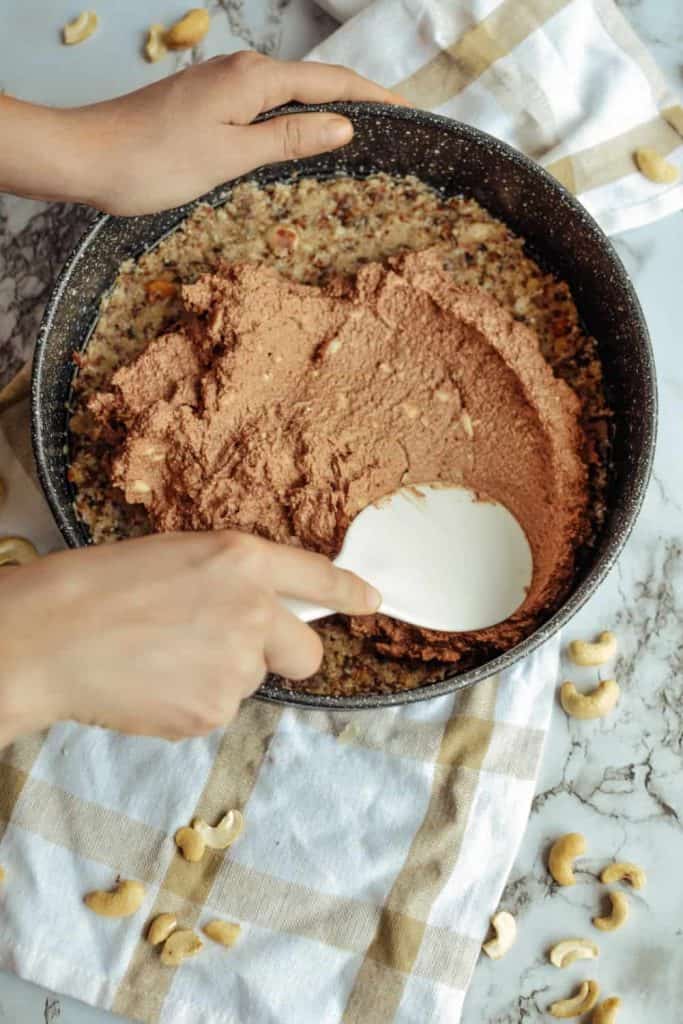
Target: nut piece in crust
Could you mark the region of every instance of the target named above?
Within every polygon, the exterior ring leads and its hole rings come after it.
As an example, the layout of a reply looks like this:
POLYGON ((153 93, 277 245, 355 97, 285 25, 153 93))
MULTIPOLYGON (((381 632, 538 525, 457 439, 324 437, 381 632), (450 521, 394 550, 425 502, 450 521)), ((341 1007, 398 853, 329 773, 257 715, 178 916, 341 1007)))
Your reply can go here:
POLYGON ((64 26, 62 32, 64 45, 73 45, 78 44, 84 41, 94 34, 99 24, 99 18, 95 11, 83 11, 73 20, 64 26))
POLYGON ((507 954, 516 940, 517 930, 516 922, 513 916, 507 911, 500 911, 491 918, 491 924, 496 936, 483 944, 482 949, 491 959, 499 959, 507 954))
POLYGON ((612 908, 609 916, 600 916, 593 918, 593 923, 596 928, 605 931, 611 931, 616 930, 624 925, 628 918, 629 914, 629 906, 627 898, 622 892, 610 892, 609 896, 612 908))
POLYGON ((576 994, 569 998, 555 1002, 549 1006, 549 1013, 554 1017, 563 1019, 580 1016, 589 1011, 596 1005, 600 991, 598 983, 593 980, 587 980, 582 982, 576 994))
POLYGON ((210 25, 210 16, 205 8, 196 8, 187 12, 183 18, 173 24, 166 33, 164 39, 165 44, 169 49, 176 50, 190 49, 202 41, 208 32, 210 25))
POLYGON ((165 43, 164 39, 166 31, 165 26, 161 24, 153 24, 149 27, 147 38, 144 49, 145 58, 150 62, 156 62, 164 57, 168 54, 168 49, 165 43))
POLYGON ((579 833, 570 833, 561 837, 554 842, 549 853, 548 865, 550 873, 556 882, 562 886, 573 886, 576 881, 573 871, 573 861, 586 851, 586 842, 584 836, 579 833))
POLYGON ((147 934, 147 940, 152 946, 161 945, 177 927, 177 919, 175 915, 171 913, 162 913, 153 919, 149 927, 147 934))
POLYGON ((680 175, 677 167, 665 159, 654 147, 641 147, 634 152, 634 160, 640 172, 651 181, 660 184, 672 184, 678 181, 680 175))
POLYGON ((199 835, 206 846, 212 849, 224 850, 234 843, 243 831, 244 825, 244 818, 239 810, 231 810, 223 817, 215 827, 211 827, 202 818, 194 818, 192 827, 199 835))
POLYGON ((576 938, 564 940, 557 944, 550 950, 549 957, 551 963, 558 968, 566 968, 579 959, 596 959, 599 955, 599 948, 595 943, 587 939, 576 938))
POLYGON ((595 689, 585 694, 579 693, 572 682, 564 682, 560 689, 560 701, 565 712, 571 717, 583 720, 590 720, 604 717, 613 711, 618 702, 620 695, 620 687, 614 679, 603 680, 595 689))
POLYGON ((162 948, 160 959, 165 966, 177 966, 187 959, 197 955, 204 946, 201 940, 192 930, 179 930, 174 932, 166 939, 162 948))
POLYGON ((591 1024, 616 1024, 617 1012, 622 1003, 619 997, 610 997, 596 1007, 591 1018, 591 1024))
POLYGON ((212 940, 226 947, 232 947, 238 939, 241 929, 239 924, 218 920, 212 920, 206 924, 203 928, 204 933, 212 940))
POLYGON ((605 868, 601 875, 601 881, 605 884, 611 884, 622 881, 626 881, 630 883, 633 889, 640 890, 646 885, 646 875, 644 870, 639 866, 630 862, 615 862, 605 868))
POLYGON ((23 538, 10 536, 0 538, 0 566, 9 565, 26 565, 38 558, 38 553, 34 545, 29 541, 23 538))
POLYGON ((185 826, 177 830, 174 837, 176 845, 181 852, 183 856, 188 862, 195 863, 200 861, 204 854, 206 845, 204 840, 200 834, 193 828, 185 826))
POLYGON ((151 302, 156 302, 173 297, 178 293, 178 285, 171 281, 162 278, 158 278, 146 282, 144 286, 147 297, 151 302))
POLYGON ((601 666, 616 656, 617 650, 617 640, 615 634, 610 631, 604 631, 599 634, 597 641, 593 643, 579 640, 571 641, 568 649, 571 660, 576 664, 582 666, 601 666))
POLYGON ((84 901, 93 912, 101 916, 116 918, 131 916, 139 910, 144 900, 145 892, 144 886, 139 881, 121 880, 112 891, 93 891, 85 896, 84 901))

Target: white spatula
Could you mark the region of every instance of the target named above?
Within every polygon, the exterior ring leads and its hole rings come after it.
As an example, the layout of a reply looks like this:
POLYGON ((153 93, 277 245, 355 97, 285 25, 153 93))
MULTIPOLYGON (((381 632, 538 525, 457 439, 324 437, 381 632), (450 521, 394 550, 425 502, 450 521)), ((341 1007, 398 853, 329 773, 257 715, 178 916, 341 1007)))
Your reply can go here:
MULTIPOLYGON (((486 628, 505 620, 523 603, 532 579, 533 561, 526 535, 515 517, 502 504, 478 500, 468 488, 421 485, 417 488, 404 488, 361 511, 351 524, 335 564, 358 574, 378 589, 384 598, 379 611, 388 616, 424 628, 455 632, 486 628)), ((290 598, 284 604, 306 623, 330 614, 330 610, 290 598)))

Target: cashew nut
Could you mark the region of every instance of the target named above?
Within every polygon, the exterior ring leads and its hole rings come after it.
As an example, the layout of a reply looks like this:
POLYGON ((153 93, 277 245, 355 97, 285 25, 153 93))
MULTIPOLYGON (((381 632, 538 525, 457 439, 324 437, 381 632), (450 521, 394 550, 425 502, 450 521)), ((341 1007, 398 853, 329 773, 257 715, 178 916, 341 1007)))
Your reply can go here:
POLYGON ((63 42, 67 45, 79 44, 89 38, 96 30, 99 24, 98 16, 95 11, 84 11, 73 20, 63 27, 63 42))
POLYGON ((605 931, 612 931, 621 927, 627 921, 629 914, 629 906, 627 898, 623 893, 617 891, 608 893, 611 901, 612 908, 609 916, 597 917, 593 918, 593 923, 596 928, 605 931))
POLYGON ((212 920, 205 925, 203 929, 204 933, 212 940, 226 947, 232 947, 238 939, 241 929, 239 924, 218 920, 212 920))
POLYGON ((165 43, 164 38, 166 30, 164 25, 160 24, 152 24, 148 30, 148 34, 144 49, 146 59, 150 62, 155 62, 167 55, 168 49, 165 43))
POLYGON ((599 957, 599 947, 590 940, 577 938, 564 940, 558 943, 550 950, 549 957, 551 963, 558 968, 565 968, 580 959, 593 959, 599 957))
POLYGON ((556 882, 562 886, 573 886, 576 881, 573 871, 573 861, 586 851, 586 842, 584 836, 579 833, 569 833, 557 839, 553 844, 549 854, 548 865, 550 873, 556 882))
POLYGON ((244 818, 239 810, 231 810, 223 817, 215 827, 210 827, 202 818, 194 818, 192 827, 199 835, 206 846, 212 849, 222 850, 228 848, 242 833, 244 826, 244 818))
POLYGON ((162 963, 166 966, 177 966, 184 960, 197 955, 204 946, 201 940, 192 930, 179 930, 174 932, 165 940, 160 957, 162 963))
POLYGON ((610 997, 596 1007, 591 1018, 591 1024, 616 1024, 616 1018, 617 1012, 622 1003, 619 997, 610 997))
POLYGON ((585 694, 579 693, 572 682, 564 682, 560 689, 560 698, 562 706, 565 712, 572 717, 585 720, 600 718, 605 716, 613 710, 619 700, 620 692, 619 686, 615 680, 611 679, 602 681, 594 690, 585 694))
POLYGON ((210 16, 205 8, 196 8, 187 12, 183 18, 174 23, 166 33, 164 39, 165 45, 170 49, 175 50, 190 49, 202 41, 208 32, 210 25, 210 16))
POLYGON ((97 890, 86 895, 84 901, 89 908, 98 915, 114 918, 131 916, 139 910, 144 900, 145 888, 139 881, 121 880, 112 891, 97 890))
POLYGON ((556 1018, 569 1018, 579 1016, 593 1009, 598 1000, 600 991, 598 983, 593 980, 586 980, 581 983, 577 992, 574 996, 554 1003, 549 1006, 549 1013, 556 1018))
POLYGON ((605 631, 599 634, 597 642, 592 643, 579 640, 572 641, 569 645, 569 654, 572 661, 576 664, 582 666, 599 666, 604 664, 615 657, 617 652, 617 640, 615 634, 610 631, 605 631))
POLYGON ((630 862, 615 862, 605 868, 601 875, 601 881, 605 884, 611 884, 621 881, 628 881, 634 889, 638 890, 643 888, 646 883, 646 875, 644 870, 639 866, 630 862))
POLYGON ((175 835, 175 843, 180 850, 183 856, 188 862, 195 863, 200 861, 204 854, 206 845, 204 840, 199 832, 193 828, 185 826, 178 829, 175 835))
POLYGON ((0 566, 9 565, 26 565, 38 558, 38 553, 34 545, 29 541, 23 538, 10 536, 0 538, 0 566))
POLYGON ((495 938, 484 943, 481 949, 492 959, 499 959, 506 955, 516 940, 517 928, 515 919, 509 912, 500 911, 491 918, 491 925, 495 933, 495 938))
POLYGON ((634 152, 634 160, 640 172, 651 181, 662 184, 673 184, 679 179, 679 169, 673 164, 665 159, 654 147, 641 147, 634 152))
POLYGON ((158 945, 164 942, 177 927, 177 919, 175 915, 171 913, 163 913, 154 918, 149 927, 147 935, 148 942, 154 946, 158 945))

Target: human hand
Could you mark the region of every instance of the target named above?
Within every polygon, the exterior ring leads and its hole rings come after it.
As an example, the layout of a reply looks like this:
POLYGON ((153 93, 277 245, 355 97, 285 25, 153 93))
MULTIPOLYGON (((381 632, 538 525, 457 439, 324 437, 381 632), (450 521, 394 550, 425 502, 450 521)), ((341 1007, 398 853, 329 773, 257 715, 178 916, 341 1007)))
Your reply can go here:
POLYGON ((0 749, 17 735, 44 727, 59 719, 70 718, 134 733, 160 735, 175 739, 207 733, 233 719, 241 700, 256 690, 268 670, 296 680, 315 673, 322 658, 321 638, 278 602, 278 593, 301 598, 350 614, 370 614, 379 607, 380 595, 356 576, 335 566, 324 556, 231 531, 184 534, 166 534, 51 555, 24 567, 3 569, 0 581, 0 620, 2 624, 0 691, 0 749))
POLYGON ((123 97, 77 110, 73 114, 88 142, 91 185, 86 198, 103 210, 122 215, 145 213, 176 206, 261 165, 313 155, 349 143, 353 128, 348 119, 326 113, 285 115, 257 125, 250 124, 259 114, 291 101, 318 103, 340 100, 361 100, 400 103, 402 99, 345 68, 313 62, 281 62, 247 51, 202 63, 123 97))

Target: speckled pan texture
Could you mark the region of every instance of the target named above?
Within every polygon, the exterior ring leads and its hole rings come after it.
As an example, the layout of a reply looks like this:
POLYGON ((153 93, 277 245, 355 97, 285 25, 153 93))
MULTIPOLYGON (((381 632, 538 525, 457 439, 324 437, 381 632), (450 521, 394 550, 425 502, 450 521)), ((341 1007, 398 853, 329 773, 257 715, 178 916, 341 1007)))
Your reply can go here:
MULTIPOLYGON (((656 433, 656 389, 652 350, 640 307, 624 268, 607 239, 581 206, 536 164, 500 142, 471 127, 425 112, 365 104, 336 104, 328 107, 352 117, 357 131, 352 144, 342 152, 263 169, 245 178, 262 184, 288 179, 294 173, 323 178, 339 175, 365 176, 379 171, 394 175, 414 175, 447 195, 463 194, 474 198, 526 240, 529 253, 556 276, 569 284, 588 332, 598 340, 608 401, 614 415, 613 461, 608 496, 608 512, 602 532, 569 597, 548 621, 517 646, 477 668, 450 675, 436 683, 394 693, 333 697, 289 691, 269 679, 259 691, 263 698, 303 705, 332 708, 371 707, 425 699, 472 684, 524 657, 561 627, 589 597, 614 562, 636 519, 649 478, 656 433)), ((126 219, 101 216, 70 256, 51 297, 38 338, 32 387, 33 441, 41 481, 58 526, 70 547, 89 544, 87 528, 74 515, 72 486, 67 479, 68 459, 67 407, 74 370, 71 353, 84 347, 97 315, 101 296, 112 286, 122 261, 139 255, 180 223, 194 209, 192 205, 156 215, 126 219)), ((214 205, 223 202, 230 189, 224 186, 203 198, 214 205)))

